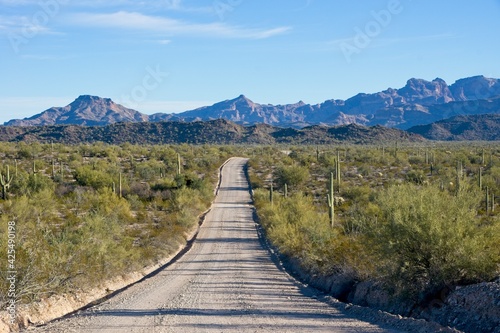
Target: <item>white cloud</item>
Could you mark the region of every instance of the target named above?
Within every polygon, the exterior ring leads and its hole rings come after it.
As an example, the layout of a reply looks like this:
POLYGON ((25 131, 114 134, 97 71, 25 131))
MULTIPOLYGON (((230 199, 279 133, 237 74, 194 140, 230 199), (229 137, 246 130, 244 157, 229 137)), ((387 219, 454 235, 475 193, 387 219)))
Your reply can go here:
MULTIPOLYGON (((182 12, 205 13, 214 14, 215 10, 215 5, 219 0, 210 1, 204 5, 186 5, 183 0, 150 0, 146 1, 124 0, 52 0, 65 7, 78 8, 90 8, 95 9, 102 8, 126 8, 129 10, 140 10, 147 9, 182 12)), ((41 0, 0 0, 0 6, 11 7, 11 8, 33 6, 40 8, 41 0)))
POLYGON ((69 23, 85 26, 149 31, 165 33, 171 35, 180 35, 201 36, 216 37, 237 38, 260 39, 267 38, 285 33, 292 29, 289 27, 280 27, 269 29, 250 29, 231 26, 221 22, 211 23, 194 23, 163 17, 146 15, 135 12, 118 11, 118 12, 106 14, 86 13, 72 14, 68 20, 69 23))
POLYGON ((27 38, 34 36, 41 35, 64 35, 64 33, 54 30, 50 28, 45 24, 41 24, 32 18, 25 16, 13 15, 15 16, 0 16, 0 33, 7 33, 19 34, 27 38))

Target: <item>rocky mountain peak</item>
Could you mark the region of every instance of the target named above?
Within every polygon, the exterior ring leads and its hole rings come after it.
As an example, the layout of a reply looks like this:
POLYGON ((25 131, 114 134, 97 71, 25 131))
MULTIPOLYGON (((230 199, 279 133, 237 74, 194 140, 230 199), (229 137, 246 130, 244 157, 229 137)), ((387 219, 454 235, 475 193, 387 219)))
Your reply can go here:
POLYGON ((408 101, 426 105, 441 103, 446 103, 454 100, 451 92, 447 84, 444 80, 437 78, 432 81, 428 81, 421 79, 413 78, 409 80, 404 88, 398 90, 398 93, 408 101))
POLYGON ((235 104, 244 105, 252 106, 256 104, 255 103, 244 95, 242 94, 236 98, 231 101, 235 103, 235 104))
POLYGON ((482 75, 466 78, 457 80, 455 83, 450 86, 450 90, 451 90, 455 99, 459 101, 474 100, 486 99, 500 95, 500 80, 498 79, 488 78, 482 75))
POLYGON ((93 107, 98 105, 105 106, 115 106, 119 105, 115 103, 109 98, 102 98, 97 96, 87 95, 80 95, 79 97, 72 102, 69 106, 76 107, 89 106, 93 107))
POLYGON ((88 95, 81 95, 71 103, 64 107, 53 107, 39 114, 32 117, 19 120, 11 120, 4 125, 19 126, 41 126, 61 124, 69 124, 95 126, 101 126, 118 122, 127 122, 148 121, 148 116, 134 110, 126 108, 124 106, 114 103, 111 99, 88 95))

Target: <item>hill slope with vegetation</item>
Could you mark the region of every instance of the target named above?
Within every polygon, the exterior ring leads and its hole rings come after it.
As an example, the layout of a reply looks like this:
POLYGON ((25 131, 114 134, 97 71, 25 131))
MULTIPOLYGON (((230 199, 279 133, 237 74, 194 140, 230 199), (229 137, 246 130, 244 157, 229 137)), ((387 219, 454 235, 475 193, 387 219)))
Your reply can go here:
POLYGON ((359 143, 372 143, 402 141, 424 141, 422 137, 416 134, 411 134, 400 130, 378 126, 368 127, 354 124, 334 127, 316 126, 300 129, 284 129, 262 124, 246 127, 234 123, 223 119, 204 122, 165 122, 121 123, 98 127, 74 126, 51 126, 29 127, 0 126, 0 141, 17 142, 53 142, 67 144, 74 144, 100 142, 111 144, 121 144, 126 142, 134 144, 269 144, 281 143, 288 144, 329 144, 342 142, 359 143))
POLYGON ((479 141, 496 141, 500 140, 500 114, 488 114, 484 115, 471 115, 467 116, 463 115, 454 117, 427 125, 416 126, 409 129, 408 132, 417 134, 431 140, 452 141, 470 141, 474 140, 479 141))

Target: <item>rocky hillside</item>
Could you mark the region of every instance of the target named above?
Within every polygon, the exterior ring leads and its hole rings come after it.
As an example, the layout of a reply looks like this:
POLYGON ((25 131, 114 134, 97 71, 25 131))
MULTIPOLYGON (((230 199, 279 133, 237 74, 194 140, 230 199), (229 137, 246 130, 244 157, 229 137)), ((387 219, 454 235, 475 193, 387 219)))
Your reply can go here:
POLYGON ((59 125, 71 124, 72 125, 101 126, 119 122, 139 122, 148 121, 148 116, 115 103, 110 98, 101 98, 96 96, 82 95, 70 104, 64 107, 53 107, 34 116, 20 120, 12 120, 6 123, 7 126, 36 126, 59 125))
POLYGON ((439 140, 443 141, 456 140, 478 140, 491 141, 500 140, 500 114, 488 114, 484 115, 480 115, 458 116, 426 125, 414 126, 407 131, 409 132, 421 135, 426 138, 432 140, 439 140))
POLYGON ((273 144, 279 143, 294 144, 332 144, 341 142, 360 143, 379 143, 399 141, 424 141, 420 135, 408 133, 400 130, 381 127, 382 126, 368 127, 353 124, 334 127, 316 126, 299 129, 284 129, 261 124, 245 127, 223 119, 204 122, 159 122, 121 123, 98 127, 89 127, 70 125, 18 127, 10 126, 0 126, 0 141, 57 142, 68 144, 74 144, 99 141, 114 144, 120 144, 126 142, 137 144, 179 144, 183 143, 200 144, 273 144))

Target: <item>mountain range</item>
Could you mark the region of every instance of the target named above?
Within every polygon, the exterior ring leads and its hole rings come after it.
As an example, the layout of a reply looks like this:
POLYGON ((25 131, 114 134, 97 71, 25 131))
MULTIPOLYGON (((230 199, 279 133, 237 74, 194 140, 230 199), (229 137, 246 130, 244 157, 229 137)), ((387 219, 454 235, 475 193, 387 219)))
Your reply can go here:
POLYGON ((149 115, 127 108, 115 103, 110 99, 86 95, 82 95, 66 107, 53 107, 29 118, 8 121, 3 125, 12 126, 38 126, 71 124, 75 125, 102 126, 120 122, 149 122, 170 121, 185 122, 213 120, 223 118, 238 124, 247 126, 261 123, 281 127, 301 128, 314 125, 324 125, 331 126, 355 123, 360 125, 371 126, 379 125, 401 129, 408 129, 414 126, 424 125, 459 115, 470 115, 500 113, 500 80, 478 76, 461 79, 450 85, 438 77, 432 81, 412 78, 400 89, 389 88, 381 92, 370 94, 360 93, 346 100, 331 99, 319 104, 307 104, 301 101, 293 104, 277 105, 255 103, 243 95, 208 106, 176 114, 161 113, 149 115))

